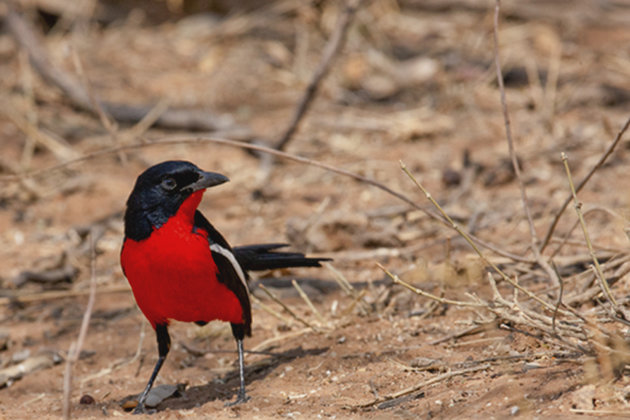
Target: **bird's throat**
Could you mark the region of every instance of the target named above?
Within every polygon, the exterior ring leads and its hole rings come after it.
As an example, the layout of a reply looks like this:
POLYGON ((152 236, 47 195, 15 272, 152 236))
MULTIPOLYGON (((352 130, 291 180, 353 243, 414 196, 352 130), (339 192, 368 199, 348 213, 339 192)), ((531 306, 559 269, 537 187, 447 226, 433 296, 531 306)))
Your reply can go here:
POLYGON ((175 217, 186 220, 186 221, 190 221, 191 225, 194 223, 194 216, 203 196, 205 189, 196 191, 189 196, 181 205, 176 214, 175 217))

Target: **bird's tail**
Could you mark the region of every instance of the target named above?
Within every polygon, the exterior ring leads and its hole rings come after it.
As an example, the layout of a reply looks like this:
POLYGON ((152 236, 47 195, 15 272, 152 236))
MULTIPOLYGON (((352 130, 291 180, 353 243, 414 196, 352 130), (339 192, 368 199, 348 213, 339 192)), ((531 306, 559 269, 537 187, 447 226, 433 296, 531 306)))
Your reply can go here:
POLYGON ((287 244, 275 243, 270 244, 260 244, 234 247, 233 252, 236 259, 243 269, 252 271, 296 267, 317 267, 321 266, 320 262, 332 260, 328 258, 312 258, 306 257, 303 253, 293 252, 278 252, 274 250, 288 246, 287 244))

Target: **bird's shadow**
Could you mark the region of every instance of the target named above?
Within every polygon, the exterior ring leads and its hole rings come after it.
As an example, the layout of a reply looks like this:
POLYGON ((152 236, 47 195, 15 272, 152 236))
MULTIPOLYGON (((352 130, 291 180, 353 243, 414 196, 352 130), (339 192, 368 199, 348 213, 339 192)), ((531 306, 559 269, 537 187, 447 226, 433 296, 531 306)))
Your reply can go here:
MULTIPOLYGON (((235 369, 227 373, 217 380, 207 384, 198 386, 194 386, 182 392, 180 397, 174 398, 169 398, 161 402, 156 408, 158 412, 167 409, 175 410, 188 409, 204 405, 209 402, 217 400, 221 400, 228 402, 234 398, 240 388, 239 373, 237 366, 235 369)), ((264 378, 279 366, 299 358, 315 355, 319 355, 327 351, 329 347, 309 349, 305 350, 300 346, 280 353, 274 353, 268 357, 256 363, 245 368, 245 378, 248 388, 253 383, 264 378)))

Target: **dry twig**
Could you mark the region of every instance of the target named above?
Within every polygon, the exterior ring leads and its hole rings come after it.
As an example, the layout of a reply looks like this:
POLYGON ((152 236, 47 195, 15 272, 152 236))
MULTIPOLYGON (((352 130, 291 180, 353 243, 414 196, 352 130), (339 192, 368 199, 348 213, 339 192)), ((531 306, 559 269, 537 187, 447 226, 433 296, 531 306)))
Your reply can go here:
POLYGON ((592 245, 581 209, 582 204, 578 200, 576 191, 573 182, 566 154, 562 153, 562 159, 566 172, 574 202, 575 210, 578 216, 585 240, 591 257, 593 261, 592 269, 605 298, 612 308, 611 318, 620 322, 626 325, 630 325, 630 321, 628 321, 623 309, 618 304, 611 291, 608 283, 604 275, 592 245))
POLYGON ((262 309, 280 321, 284 324, 288 326, 292 325, 292 321, 285 317, 281 314, 270 307, 261 301, 255 296, 254 295, 250 295, 250 299, 257 305, 262 309))
POLYGON ((298 283, 294 278, 291 283, 297 291, 300 296, 311 310, 316 317, 320 322, 322 326, 328 326, 328 324, 319 311, 314 305, 311 300, 298 283))
POLYGON ((402 285, 414 293, 419 295, 433 300, 443 304, 448 304, 465 307, 486 307, 487 304, 479 302, 471 302, 457 301, 445 298, 440 297, 424 291, 413 286, 403 281, 396 275, 392 273, 379 263, 376 265, 382 270, 392 279, 394 283, 402 285))
MULTIPOLYGON (((630 126, 630 116, 612 142, 598 161, 589 172, 575 188, 576 193, 579 193, 581 190, 600 167, 602 167, 608 158, 613 152, 630 126)), ((546 234, 540 247, 540 252, 543 252, 550 242, 556 227, 564 211, 573 198, 571 194, 565 199, 565 200, 560 209, 555 216, 546 234)))
POLYGON ((559 285, 561 281, 549 264, 542 256, 538 248, 538 239, 529 204, 526 188, 521 173, 521 168, 516 153, 512 136, 510 120, 507 105, 506 95, 499 55, 499 38, 498 31, 500 7, 500 0, 495 0, 495 7, 493 31, 494 39, 494 55, 496 71, 501 100, 501 104, 509 153, 514 171, 519 187, 523 209, 525 213, 530 232, 531 248, 535 258, 538 263, 544 270, 555 285, 559 285))
MULTIPOLYGON (((360 182, 373 186, 393 196, 425 214, 431 218, 446 225, 450 225, 443 217, 426 208, 421 206, 403 194, 371 178, 343 169, 338 168, 331 165, 257 144, 251 144, 223 138, 201 136, 190 138, 176 136, 178 137, 165 137, 157 140, 131 144, 126 144, 102 149, 63 163, 39 170, 30 171, 19 175, 15 174, 0 176, 0 181, 15 180, 20 180, 26 177, 35 177, 76 164, 112 154, 116 154, 121 151, 139 149, 154 146, 166 146, 180 144, 201 144, 207 142, 270 154, 285 159, 320 168, 324 170, 355 179, 360 182)), ((504 250, 495 245, 472 234, 467 234, 471 241, 497 254, 518 262, 531 263, 531 260, 504 250)))
POLYGON ((577 193, 573 181, 568 163, 568 159, 565 153, 562 153, 562 160, 570 186, 572 196, 574 203, 574 207, 578 217, 583 233, 585 241, 594 264, 596 277, 600 280, 600 283, 605 296, 615 310, 618 311, 619 307, 612 294, 605 278, 591 242, 581 209, 582 205, 577 198, 577 193))
POLYGON ((377 398, 370 402, 358 405, 359 408, 368 408, 381 403, 402 397, 418 391, 423 388, 452 378, 458 376, 489 369, 492 366, 489 364, 485 364, 480 366, 452 371, 439 375, 423 381, 413 386, 404 389, 395 393, 378 398, 377 398))
POLYGON ((265 292, 270 298, 279 305, 293 318, 301 323, 305 326, 311 329, 316 332, 319 332, 319 329, 314 326, 307 321, 303 318, 298 315, 290 308, 285 304, 272 292, 268 289, 262 284, 259 284, 259 288, 265 292))
POLYGON ((96 296, 96 282, 95 263, 96 257, 94 239, 91 234, 91 249, 92 249, 90 261, 91 272, 90 291, 87 305, 83 317, 80 329, 79 335, 76 341, 71 344, 66 361, 66 367, 64 376, 63 391, 63 418, 66 420, 70 418, 70 410, 71 412, 70 400, 72 388, 72 369, 74 365, 78 360, 87 332, 96 296))
MULTIPOLYGON (((555 307, 550 303, 544 300, 532 292, 520 285, 510 277, 493 262, 486 257, 485 255, 473 241, 470 234, 466 232, 465 233, 442 208, 432 196, 407 168, 405 164, 401 161, 401 168, 424 194, 429 201, 433 204, 442 215, 449 223, 452 228, 465 239, 468 243, 480 257, 485 264, 489 266, 502 277, 503 280, 524 293, 530 298, 536 301, 549 310, 553 311, 555 307)), ((561 311, 564 315, 568 315, 571 313, 566 311, 561 311)))
POLYGON ((520 189, 521 199, 528 223, 533 246, 536 247, 537 237, 530 209, 525 186, 521 174, 521 169, 517 157, 512 136, 510 120, 507 105, 506 95, 499 55, 499 38, 498 31, 500 7, 500 0, 495 0, 495 7, 493 32, 494 38, 494 58, 498 84, 500 92, 501 104, 507 141, 508 145, 509 154, 518 184, 520 189))
POLYGON ((285 150, 288 144, 292 138, 299 125, 314 99, 321 82, 328 72, 331 67, 333 61, 343 47, 348 29, 359 6, 362 0, 348 0, 324 49, 322 56, 302 97, 295 110, 294 114, 290 123, 282 136, 273 147, 278 150, 285 150))

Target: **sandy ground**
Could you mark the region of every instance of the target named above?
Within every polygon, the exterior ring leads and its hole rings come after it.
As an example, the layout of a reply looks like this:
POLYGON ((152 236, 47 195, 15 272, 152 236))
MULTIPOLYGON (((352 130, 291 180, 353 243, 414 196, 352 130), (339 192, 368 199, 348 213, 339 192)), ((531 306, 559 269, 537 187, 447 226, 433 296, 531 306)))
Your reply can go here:
MULTIPOLYGON (((0 171, 0 383, 0 418, 60 418, 67 351, 78 335, 90 285, 90 228, 96 228, 96 301, 81 357, 72 370, 71 414, 79 419, 127 416, 122 403, 141 391, 157 358, 154 334, 134 302, 118 263, 122 234, 121 211, 137 174, 150 165, 166 159, 188 159, 203 168, 227 174, 232 182, 207 192, 200 208, 234 245, 262 242, 286 242, 303 252, 335 258, 332 267, 265 273, 255 278, 253 338, 246 340, 248 404, 226 408, 238 388, 235 346, 228 326, 217 322, 202 328, 178 323, 171 328, 173 346, 156 384, 181 384, 180 392, 160 403, 151 418, 371 418, 624 417, 630 400, 625 325, 610 320, 602 294, 574 300, 570 308, 595 325, 586 339, 548 334, 531 324, 497 316, 490 310, 423 298, 396 284, 377 267, 377 262, 423 290, 456 301, 493 298, 484 263, 456 232, 386 192, 354 179, 296 162, 277 160, 261 192, 263 172, 258 159, 242 150, 210 143, 151 145, 90 157, 86 160, 18 179, 11 173, 43 169, 120 144, 138 144, 175 135, 182 139, 205 135, 191 130, 139 129, 123 123, 107 128, 98 118, 74 108, 59 90, 42 80, 6 31, 0 31, 0 171), (47 272, 60 268, 71 271, 69 278, 56 281, 18 277, 26 271, 47 272), (302 319, 296 320, 255 286, 264 283, 302 319), (296 278, 315 305, 314 313, 290 283, 296 278), (36 364, 39 368, 4 382, 3 375, 36 364), (355 287, 350 293, 338 287, 339 274, 355 287)), ((371 178, 403 194, 425 209, 434 209, 399 167, 401 158, 459 225, 498 248, 531 261, 522 262, 484 250, 508 274, 549 302, 556 303, 557 289, 528 253, 532 241, 518 186, 510 166, 493 59, 493 1, 399 2, 376 0, 361 6, 341 54, 287 151, 371 178)), ((130 13, 101 3, 88 23, 70 15, 42 38, 54 64, 79 79, 73 57, 79 57, 91 92, 109 101, 136 104, 168 100, 171 107, 198 108, 226 117, 258 139, 276 139, 287 125, 340 12, 333 2, 285 2, 234 15, 199 16, 164 10, 161 2, 139 2, 130 13)), ((567 152, 574 178, 580 181, 600 158, 628 117, 630 98, 630 1, 505 2, 501 13, 500 46, 511 124, 538 240, 542 239, 570 190, 559 154, 567 152)), ((605 262, 623 260, 628 254, 627 139, 622 142, 580 193, 592 243, 605 262)), ((574 210, 569 205, 544 256, 554 256, 564 279, 565 300, 589 289, 590 259, 574 210)), ((506 299, 550 317, 552 313, 518 294, 504 280, 497 288, 506 299)), ((620 262, 612 291, 622 308, 630 290, 620 262)), ((53 2, 40 2, 41 9, 54 16, 53 2)), ((32 21, 37 17, 30 2, 25 16, 32 21)))

